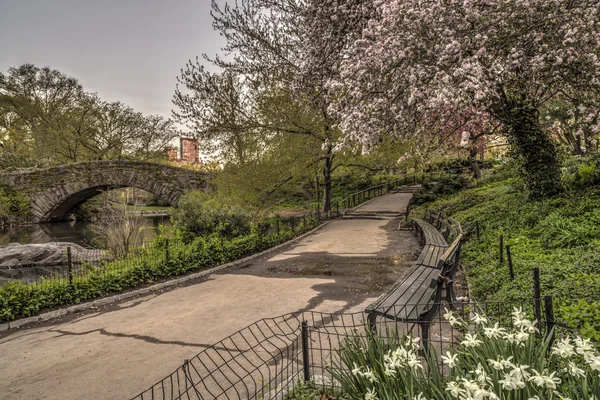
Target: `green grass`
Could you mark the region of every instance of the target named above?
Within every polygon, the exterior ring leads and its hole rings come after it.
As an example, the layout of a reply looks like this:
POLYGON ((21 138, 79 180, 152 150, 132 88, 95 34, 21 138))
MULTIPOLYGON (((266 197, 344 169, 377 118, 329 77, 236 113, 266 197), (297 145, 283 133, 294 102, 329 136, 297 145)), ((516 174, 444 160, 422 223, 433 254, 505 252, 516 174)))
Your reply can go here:
POLYGON ((293 390, 285 395, 285 400, 334 400, 349 400, 351 397, 342 394, 338 391, 330 388, 317 387, 311 382, 298 381, 294 386, 293 390))
POLYGON ((478 220, 481 233, 481 242, 473 234, 463 247, 462 262, 472 287, 472 294, 478 301, 519 301, 532 299, 532 271, 534 267, 540 268, 542 295, 553 295, 555 304, 559 304, 559 316, 578 328, 587 336, 600 339, 600 313, 595 312, 600 302, 600 190, 593 189, 563 197, 531 202, 526 193, 520 190, 517 181, 509 178, 496 182, 488 183, 424 205, 430 208, 442 209, 463 224, 463 228, 472 229, 478 220), (510 281, 505 254, 503 264, 499 262, 499 236, 503 234, 505 246, 510 244, 516 280, 510 281))

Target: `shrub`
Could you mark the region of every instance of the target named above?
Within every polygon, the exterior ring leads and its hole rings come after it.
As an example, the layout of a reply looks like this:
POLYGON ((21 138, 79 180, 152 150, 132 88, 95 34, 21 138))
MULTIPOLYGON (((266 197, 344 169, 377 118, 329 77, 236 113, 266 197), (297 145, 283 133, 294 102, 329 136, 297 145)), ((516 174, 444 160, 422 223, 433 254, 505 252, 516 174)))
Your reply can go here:
POLYGON ((0 218, 13 216, 14 217, 27 217, 30 213, 30 204, 28 198, 24 195, 14 190, 11 186, 0 183, 0 218))
POLYGON ((434 201, 439 198, 453 194, 469 186, 469 180, 461 175, 448 175, 443 177, 427 179, 422 186, 422 190, 414 194, 412 201, 414 205, 420 205, 425 203, 434 201))
POLYGON ((198 191, 194 191, 182 196, 179 202, 179 207, 173 210, 172 214, 172 218, 174 225, 190 237, 197 236, 205 236, 217 233, 223 237, 230 238, 247 234, 250 232, 251 224, 251 218, 241 209, 222 205, 205 193, 198 191))

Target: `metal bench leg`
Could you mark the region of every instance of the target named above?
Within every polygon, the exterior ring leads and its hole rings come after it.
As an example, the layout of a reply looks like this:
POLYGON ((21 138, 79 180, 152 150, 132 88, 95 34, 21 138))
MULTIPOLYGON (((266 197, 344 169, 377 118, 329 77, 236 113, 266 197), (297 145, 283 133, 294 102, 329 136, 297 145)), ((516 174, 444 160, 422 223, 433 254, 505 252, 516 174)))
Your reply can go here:
POLYGON ((430 322, 419 322, 421 329, 422 352, 423 356, 427 351, 428 353, 429 341, 429 334, 430 322))
POLYGON ((450 309, 450 310, 454 310, 453 301, 454 297, 453 284, 454 283, 451 279, 446 282, 446 300, 449 305, 450 309))
POLYGON ((376 319, 377 317, 375 313, 369 313, 367 318, 368 320, 368 324, 369 328, 374 335, 376 332, 376 319))

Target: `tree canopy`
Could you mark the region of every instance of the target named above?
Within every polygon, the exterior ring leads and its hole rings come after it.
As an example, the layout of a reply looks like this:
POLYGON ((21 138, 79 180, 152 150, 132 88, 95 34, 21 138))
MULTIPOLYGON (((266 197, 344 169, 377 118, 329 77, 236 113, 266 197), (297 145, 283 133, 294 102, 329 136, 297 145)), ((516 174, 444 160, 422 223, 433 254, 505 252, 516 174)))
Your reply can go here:
POLYGON ((0 168, 54 165, 79 161, 129 158, 155 160, 165 157, 165 148, 178 133, 172 121, 159 116, 146 116, 119 102, 107 102, 100 99, 98 95, 86 92, 76 79, 48 67, 40 68, 30 64, 10 68, 7 73, 0 73, 0 168))

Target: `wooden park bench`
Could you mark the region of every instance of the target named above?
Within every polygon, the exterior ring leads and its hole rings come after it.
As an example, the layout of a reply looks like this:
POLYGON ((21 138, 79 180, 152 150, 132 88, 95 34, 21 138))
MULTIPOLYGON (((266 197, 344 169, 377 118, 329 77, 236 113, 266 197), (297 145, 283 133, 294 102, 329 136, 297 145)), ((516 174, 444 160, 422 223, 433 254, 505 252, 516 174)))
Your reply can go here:
POLYGON ((423 247, 422 251, 415 264, 414 268, 408 277, 398 281, 377 299, 367 307, 365 311, 368 315, 368 323, 373 331, 376 327, 377 317, 408 323, 415 323, 421 325, 423 345, 425 348, 429 338, 429 326, 439 311, 441 305, 442 289, 446 286, 446 300, 452 309, 453 296, 452 279, 459 263, 460 250, 463 234, 459 223, 451 219, 446 219, 442 214, 427 212, 424 219, 412 219, 412 225, 423 247), (451 238, 452 242, 448 245, 447 238, 451 238))

